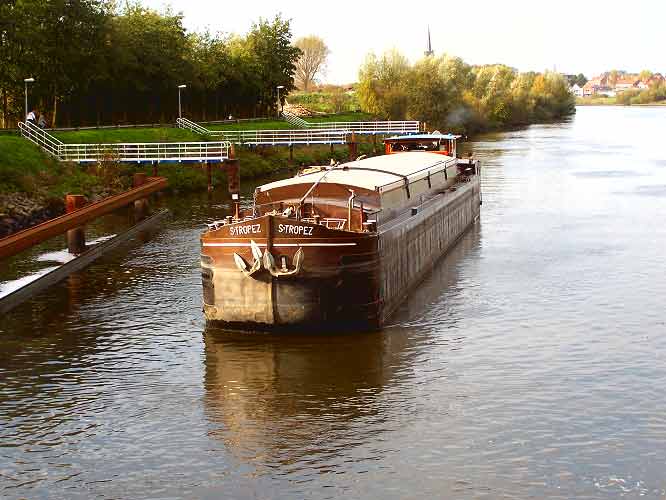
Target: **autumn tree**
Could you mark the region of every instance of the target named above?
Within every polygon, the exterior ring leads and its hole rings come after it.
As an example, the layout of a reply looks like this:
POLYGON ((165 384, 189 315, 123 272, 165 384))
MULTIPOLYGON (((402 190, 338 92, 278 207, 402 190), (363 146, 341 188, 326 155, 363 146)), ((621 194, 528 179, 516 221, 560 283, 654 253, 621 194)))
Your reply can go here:
POLYGON ((564 77, 556 73, 523 73, 504 65, 469 66, 459 58, 446 56, 423 58, 412 65, 398 51, 394 50, 385 53, 381 58, 371 53, 360 69, 357 93, 362 110, 389 119, 413 119, 427 122, 430 127, 443 131, 472 132, 562 118, 575 113, 575 100, 564 77))
POLYGON ((315 35, 311 35, 297 39, 294 45, 301 50, 302 54, 296 63, 295 80, 298 87, 306 92, 314 81, 317 74, 322 72, 326 64, 327 58, 330 52, 327 46, 323 40, 315 35))
POLYGON ((385 118, 396 119, 404 119, 407 113, 408 101, 408 81, 412 71, 409 62, 404 55, 395 49, 385 52, 380 58, 373 54, 369 54, 359 71, 359 82, 357 93, 362 106, 367 111, 385 118))

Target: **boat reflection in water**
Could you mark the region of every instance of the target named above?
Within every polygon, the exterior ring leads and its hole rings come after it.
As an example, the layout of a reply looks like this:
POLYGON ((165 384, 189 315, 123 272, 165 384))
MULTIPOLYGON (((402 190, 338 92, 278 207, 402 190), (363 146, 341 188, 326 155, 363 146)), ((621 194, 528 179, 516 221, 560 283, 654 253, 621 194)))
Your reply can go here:
MULTIPOLYGON (((354 449, 362 449, 365 461, 371 453, 377 458, 395 451, 387 439, 384 448, 377 446, 377 435, 401 428, 421 405, 414 387, 418 380, 419 361, 435 347, 446 352, 462 348, 464 337, 456 327, 457 316, 448 304, 449 295, 457 292, 461 263, 479 250, 479 230, 477 225, 448 256, 437 264, 429 278, 418 287, 397 313, 391 326, 379 332, 314 335, 310 333, 286 335, 232 332, 209 324, 205 331, 205 413, 211 424, 210 435, 222 442, 233 457, 256 466, 289 468, 289 472, 315 469, 319 472, 351 466, 355 455, 354 449), (372 450, 362 447, 367 442, 374 443, 372 450), (447 321, 451 328, 441 328, 447 321), (436 323, 437 329, 428 326, 436 323)), ((441 361, 443 381, 452 376, 445 354, 441 361)), ((456 389, 451 383, 452 399, 456 389)))
POLYGON ((205 335, 205 382, 206 392, 205 411, 210 420, 217 424, 211 435, 222 440, 232 453, 237 454, 240 459, 265 463, 284 464, 323 454, 335 453, 330 444, 345 448, 363 440, 363 435, 350 431, 354 421, 361 420, 365 428, 381 416, 381 393, 387 382, 400 367, 406 336, 391 337, 377 333, 358 333, 339 336, 280 336, 233 334, 208 326, 205 335))

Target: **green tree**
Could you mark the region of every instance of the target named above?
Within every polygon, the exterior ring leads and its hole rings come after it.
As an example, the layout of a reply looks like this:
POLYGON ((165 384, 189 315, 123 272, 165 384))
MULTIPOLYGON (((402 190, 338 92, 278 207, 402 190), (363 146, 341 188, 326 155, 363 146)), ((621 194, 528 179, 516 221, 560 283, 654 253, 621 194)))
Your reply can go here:
POLYGON ((586 84, 588 80, 585 76, 584 74, 580 73, 576 76, 576 80, 575 83, 582 87, 586 84))
POLYGON ((275 112, 277 104, 277 86, 285 87, 280 94, 282 100, 295 88, 293 75, 296 69, 296 62, 301 54, 301 50, 291 44, 291 30, 289 21, 283 19, 278 15, 271 21, 261 19, 253 25, 247 37, 247 42, 255 58, 255 64, 258 80, 261 84, 259 98, 257 104, 261 112, 275 112))
POLYGON ((381 58, 377 58, 374 54, 369 54, 359 72, 359 83, 357 92, 362 108, 371 113, 390 119, 404 119, 407 113, 408 97, 407 86, 411 71, 409 63, 404 56, 394 49, 383 54, 381 58))

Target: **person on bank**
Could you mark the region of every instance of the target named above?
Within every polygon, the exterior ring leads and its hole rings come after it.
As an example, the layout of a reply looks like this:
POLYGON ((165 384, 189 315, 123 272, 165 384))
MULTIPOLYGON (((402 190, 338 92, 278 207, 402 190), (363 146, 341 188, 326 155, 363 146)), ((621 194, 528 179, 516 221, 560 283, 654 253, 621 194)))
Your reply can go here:
POLYGON ((39 118, 37 124, 41 129, 43 129, 47 128, 47 122, 44 114, 42 113, 43 114, 39 114, 39 118))
POLYGON ((36 117, 35 110, 31 110, 27 115, 26 117, 26 121, 32 122, 34 125, 36 122, 36 117))

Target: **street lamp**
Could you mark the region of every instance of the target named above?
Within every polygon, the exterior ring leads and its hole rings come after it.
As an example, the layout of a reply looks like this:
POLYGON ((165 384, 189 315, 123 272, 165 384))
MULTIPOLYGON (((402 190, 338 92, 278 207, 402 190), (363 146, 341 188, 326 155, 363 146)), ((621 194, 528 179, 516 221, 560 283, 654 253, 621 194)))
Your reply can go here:
POLYGON ((188 87, 184 84, 178 86, 178 110, 179 118, 182 118, 181 99, 181 89, 188 87))
POLYGON ((32 83, 36 80, 32 77, 28 78, 24 78, 25 87, 25 118, 23 119, 27 119, 28 111, 28 83, 32 83))
POLYGON ((278 117, 280 116, 281 110, 280 91, 280 89, 284 89, 285 88, 283 85, 279 85, 275 88, 277 88, 277 93, 278 111, 278 117))

